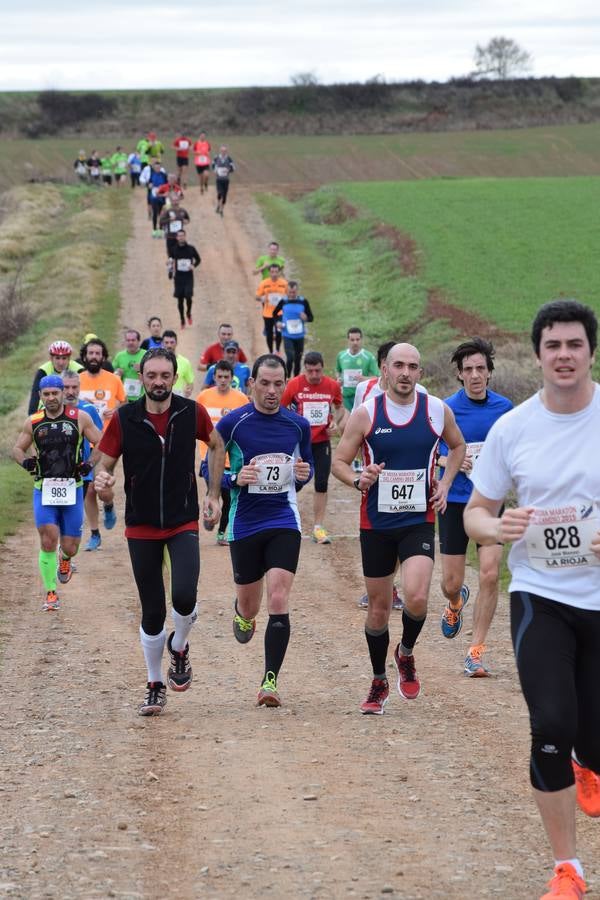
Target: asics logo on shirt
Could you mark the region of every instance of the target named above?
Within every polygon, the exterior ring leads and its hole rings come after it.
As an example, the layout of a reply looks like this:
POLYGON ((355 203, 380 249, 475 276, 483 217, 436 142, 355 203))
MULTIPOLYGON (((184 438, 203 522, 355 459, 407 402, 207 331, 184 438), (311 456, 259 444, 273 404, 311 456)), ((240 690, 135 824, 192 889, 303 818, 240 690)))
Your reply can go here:
POLYGON ((385 434, 392 433, 392 428, 385 428, 377 427, 375 430, 374 434, 376 435, 381 434, 385 434))

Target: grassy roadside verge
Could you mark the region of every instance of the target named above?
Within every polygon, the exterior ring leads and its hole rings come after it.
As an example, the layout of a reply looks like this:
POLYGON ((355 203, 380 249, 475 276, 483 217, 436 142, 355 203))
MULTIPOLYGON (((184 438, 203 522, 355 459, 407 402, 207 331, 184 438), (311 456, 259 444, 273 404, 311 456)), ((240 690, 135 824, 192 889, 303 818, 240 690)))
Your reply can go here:
POLYGON ((3 388, 0 406, 0 542, 15 531, 28 513, 31 489, 30 479, 10 460, 10 451, 24 419, 34 372, 47 358, 47 346, 53 338, 68 339, 77 350, 86 332, 95 331, 110 344, 114 341, 120 303, 119 280, 130 222, 128 192, 104 191, 85 188, 40 184, 16 188, 1 196, 4 219, 0 224, 0 281, 9 281, 20 267, 22 298, 32 312, 31 324, 0 359, 0 372, 3 388))
MULTIPOLYGON (((337 352, 345 347, 347 329, 352 326, 362 327, 365 335, 365 345, 372 349, 382 342, 402 335, 409 328, 413 327, 425 308, 427 297, 426 287, 418 277, 403 274, 396 253, 385 238, 377 236, 375 220, 367 216, 355 216, 353 210, 341 201, 338 194, 324 188, 294 202, 272 195, 261 195, 257 198, 263 214, 290 258, 285 274, 299 277, 302 292, 309 298, 315 317, 315 324, 311 330, 308 346, 323 353, 328 372, 333 369, 337 352)), ((434 339, 438 345, 443 335, 438 332, 434 339)), ((429 341, 427 334, 422 335, 425 346, 429 341)))

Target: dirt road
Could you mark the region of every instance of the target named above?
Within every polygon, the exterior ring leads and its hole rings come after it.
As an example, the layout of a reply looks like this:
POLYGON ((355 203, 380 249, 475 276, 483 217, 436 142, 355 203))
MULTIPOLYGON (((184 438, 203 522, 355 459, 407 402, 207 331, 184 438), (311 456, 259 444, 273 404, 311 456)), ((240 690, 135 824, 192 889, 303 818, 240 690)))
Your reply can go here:
MULTIPOLYGON (((253 643, 239 646, 231 634, 233 593, 228 550, 214 545, 214 535, 202 535, 201 612, 191 638, 194 683, 188 694, 171 695, 163 718, 146 720, 135 715, 145 681, 138 636, 139 612, 120 520, 97 553, 80 553, 76 577, 60 592, 64 603, 59 614, 42 614, 36 562, 38 543, 32 523, 7 544, 3 562, 1 613, 3 651, 1 752, 0 895, 34 900, 109 897, 150 900, 165 898, 397 898, 538 897, 551 865, 550 854, 528 790, 528 725, 510 651, 505 596, 490 635, 489 661, 496 677, 474 682, 461 675, 470 619, 458 639, 446 642, 439 633, 440 594, 435 577, 430 616, 415 653, 424 691, 416 702, 405 703, 394 691, 383 717, 362 717, 357 710, 371 680, 361 612, 355 602, 361 592, 356 493, 333 483, 328 513, 334 544, 320 547, 305 539, 292 602, 292 639, 280 682, 284 705, 280 710, 257 709, 254 704, 262 669, 263 613, 253 643)), ((214 214, 213 199, 189 190, 185 203, 193 219, 188 233, 202 254, 193 326, 181 334, 179 350, 194 363, 222 320, 230 321, 244 346, 256 353, 263 350, 253 298, 252 263, 270 236, 247 190, 236 184, 223 221, 214 214)), ((143 329, 147 315, 159 313, 165 325, 178 326, 175 305, 165 273, 162 241, 152 240, 141 198, 137 197, 123 283, 122 324, 143 329)), ((592 889, 600 880, 598 825, 580 816, 580 848, 592 889)), ((393 613, 391 642, 400 637, 400 613, 393 613)), ((308 523, 312 488, 300 495, 308 523)), ((472 570, 467 578, 473 592, 477 580, 472 570)))

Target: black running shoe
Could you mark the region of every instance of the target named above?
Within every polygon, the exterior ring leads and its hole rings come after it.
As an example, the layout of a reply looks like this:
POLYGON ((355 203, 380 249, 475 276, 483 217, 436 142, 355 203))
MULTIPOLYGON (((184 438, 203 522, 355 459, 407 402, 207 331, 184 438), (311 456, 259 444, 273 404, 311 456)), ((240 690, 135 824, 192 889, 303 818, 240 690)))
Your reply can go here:
POLYGON ((167 643, 167 648, 170 655, 171 662, 167 674, 167 681, 170 688, 175 691, 180 692, 186 691, 191 686, 193 674, 189 659, 189 645, 188 643, 183 651, 174 651, 171 646, 174 633, 173 631, 169 637, 167 643))
POLYGON ((148 682, 147 687, 145 700, 140 706, 138 710, 139 715, 146 716, 160 715, 164 709, 167 701, 166 690, 166 686, 161 682, 148 682))

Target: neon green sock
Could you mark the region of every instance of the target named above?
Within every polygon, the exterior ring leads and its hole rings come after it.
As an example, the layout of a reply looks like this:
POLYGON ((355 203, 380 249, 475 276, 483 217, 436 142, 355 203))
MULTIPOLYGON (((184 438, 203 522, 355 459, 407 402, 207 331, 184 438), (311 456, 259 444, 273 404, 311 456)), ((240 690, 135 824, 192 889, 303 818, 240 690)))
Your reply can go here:
POLYGON ((56 553, 52 551, 46 551, 40 550, 38 561, 43 584, 46 591, 55 591, 57 586, 56 579, 56 553))

